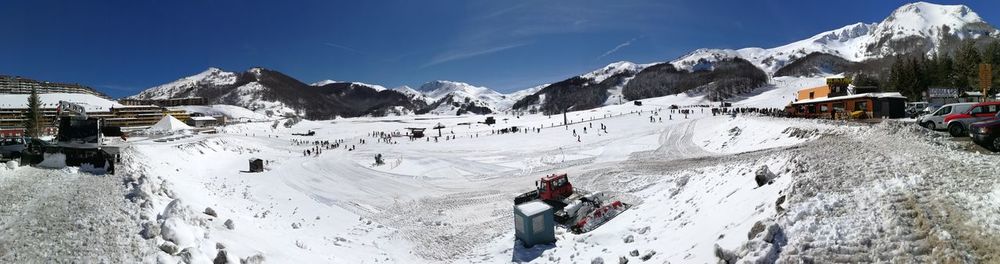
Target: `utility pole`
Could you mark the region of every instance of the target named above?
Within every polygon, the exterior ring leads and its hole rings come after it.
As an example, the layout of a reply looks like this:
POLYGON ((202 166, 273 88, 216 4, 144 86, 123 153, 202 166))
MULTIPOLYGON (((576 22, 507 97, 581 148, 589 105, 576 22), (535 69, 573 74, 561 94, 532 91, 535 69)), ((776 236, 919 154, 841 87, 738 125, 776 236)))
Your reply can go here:
POLYGON ((567 126, 567 130, 568 128, 568 123, 567 112, 565 108, 563 109, 564 125, 567 126))

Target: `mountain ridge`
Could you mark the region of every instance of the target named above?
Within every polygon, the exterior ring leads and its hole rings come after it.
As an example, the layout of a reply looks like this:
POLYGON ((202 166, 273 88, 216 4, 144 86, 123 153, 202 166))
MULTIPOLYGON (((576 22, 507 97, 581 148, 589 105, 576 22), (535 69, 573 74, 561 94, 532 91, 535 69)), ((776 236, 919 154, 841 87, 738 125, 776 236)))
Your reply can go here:
MULTIPOLYGON (((376 92, 389 92, 403 97, 406 102, 398 101, 394 104, 391 113, 404 114, 414 113, 457 114, 469 113, 486 114, 510 111, 552 111, 569 108, 579 110, 644 98, 648 95, 660 95, 663 91, 682 92, 692 89, 731 96, 759 83, 760 76, 743 61, 763 72, 767 78, 783 75, 813 75, 832 74, 867 60, 876 60, 903 54, 922 54, 926 56, 950 50, 960 40, 1000 37, 1000 31, 986 22, 967 5, 941 5, 924 2, 915 2, 900 6, 879 22, 869 23, 859 22, 819 33, 801 40, 771 48, 750 47, 738 49, 698 49, 670 61, 639 64, 627 61, 617 61, 595 70, 560 81, 508 93, 501 93, 488 88, 457 81, 438 80, 425 83, 416 89, 406 86, 388 89, 379 85, 325 80, 305 86, 312 87, 366 87, 376 92), (657 65, 658 74, 643 74, 639 80, 646 85, 629 85, 643 70, 657 65), (737 78, 719 74, 697 73, 716 71, 720 66, 724 71, 746 74, 737 78), (651 84, 678 85, 651 90, 651 84), (626 91, 629 87, 640 90, 626 91), (670 69, 662 64, 671 64, 670 69), (654 78, 672 78, 667 80, 654 78)), ((231 86, 246 78, 242 74, 228 73, 216 68, 210 68, 204 72, 145 90, 134 97, 156 98, 189 96, 204 88, 210 90, 231 86)), ((295 102, 296 98, 289 98, 290 102, 275 102, 271 105, 259 105, 258 109, 274 108, 294 112, 306 110, 286 106, 295 102)), ((240 99, 236 96, 227 100, 245 104, 262 104, 264 98, 240 99)), ((253 94, 263 88, 253 85, 237 89, 245 94, 253 94)), ((357 113, 363 115, 388 113, 382 107, 380 111, 357 113)))

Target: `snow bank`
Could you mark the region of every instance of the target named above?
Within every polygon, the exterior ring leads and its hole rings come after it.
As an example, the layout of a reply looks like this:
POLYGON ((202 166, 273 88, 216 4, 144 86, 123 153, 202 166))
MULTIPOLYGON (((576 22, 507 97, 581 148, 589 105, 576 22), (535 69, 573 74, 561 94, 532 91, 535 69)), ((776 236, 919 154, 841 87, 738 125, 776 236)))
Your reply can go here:
POLYGON ((43 156, 43 161, 37 164, 37 166, 45 168, 49 168, 58 169, 66 167, 66 156, 61 153, 44 153, 43 156))
POLYGON ((16 160, 10 160, 5 163, 5 167, 10 170, 13 170, 18 168, 19 166, 19 162, 16 160))

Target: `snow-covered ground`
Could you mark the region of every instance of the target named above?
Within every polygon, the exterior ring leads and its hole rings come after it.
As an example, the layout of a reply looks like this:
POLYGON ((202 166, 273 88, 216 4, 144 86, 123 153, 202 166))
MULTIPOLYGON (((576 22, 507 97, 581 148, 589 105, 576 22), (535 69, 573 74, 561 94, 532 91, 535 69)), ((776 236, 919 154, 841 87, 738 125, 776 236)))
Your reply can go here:
POLYGON ((112 175, 96 175, 80 172, 75 168, 51 169, 1 166, 0 171, 0 263, 13 263, 71 262, 76 263, 137 263, 143 261, 151 261, 156 245, 142 239, 139 235, 139 227, 134 224, 139 218, 137 206, 125 200, 126 189, 119 178, 112 175))
MULTIPOLYGON (((897 196, 918 195, 912 189, 916 176, 896 174, 903 163, 913 170, 923 168, 925 177, 933 169, 918 166, 922 160, 939 154, 967 162, 996 162, 995 155, 968 154, 930 135, 910 130, 903 125, 866 125, 750 116, 712 116, 708 109, 695 108, 687 118, 666 108, 674 104, 683 106, 706 103, 701 96, 678 95, 644 100, 643 107, 626 103, 567 114, 573 125, 560 127, 562 116, 497 116, 499 123, 492 127, 478 124, 482 116, 422 116, 303 121, 289 129, 268 123, 239 124, 218 129, 219 135, 200 135, 168 143, 140 141, 124 152, 140 165, 125 170, 149 177, 171 191, 172 197, 151 195, 150 213, 163 212, 174 199, 179 199, 201 218, 213 220, 172 221, 179 229, 192 233, 182 247, 195 246, 209 259, 221 243, 232 261, 258 255, 275 262, 389 263, 589 262, 598 259, 615 261, 622 256, 632 261, 711 263, 721 258, 798 260, 930 261, 942 256, 983 260, 986 255, 963 249, 989 247, 972 239, 956 243, 951 249, 966 255, 936 255, 919 248, 930 236, 914 235, 926 228, 901 222, 898 211, 906 205, 897 196), (532 188, 534 179, 555 172, 568 172, 575 187, 606 192, 635 206, 597 230, 577 236, 559 229, 557 243, 524 249, 514 241, 511 198, 532 188), (405 133, 407 127, 431 127, 439 123, 446 126, 441 132, 450 139, 394 139, 392 144, 381 142, 371 132, 405 133), (302 153, 312 144, 296 144, 292 140, 344 142, 335 148, 306 156, 302 153), (262 158, 268 162, 264 173, 246 173, 248 158, 262 158), (754 176, 765 167, 776 176, 772 183, 757 187, 754 176), (513 126, 543 129, 529 133, 493 134, 493 130, 513 126), (383 154, 386 165, 374 166, 374 155, 383 154), (218 218, 199 213, 211 207, 218 218), (293 136, 292 133, 316 132, 315 136, 293 136), (918 156, 899 149, 918 149, 918 156), (235 227, 232 231, 224 226, 231 219, 235 227), (874 253, 861 246, 884 249, 874 253), (842 250, 835 245, 854 245, 842 250)), ((821 84, 821 78, 776 78, 774 86, 737 100, 735 106, 778 107, 772 102, 792 97, 792 88, 821 84)), ((961 223, 946 219, 921 220, 953 235, 981 236, 974 231, 997 230, 996 214, 953 208, 964 215, 961 223)), ((997 205, 995 182, 973 177, 961 181, 989 189, 945 200, 930 194, 948 189, 931 187, 920 199, 930 199, 955 207, 958 201, 977 201, 974 209, 997 205)), ((945 165, 935 175, 949 175, 945 165)), ((155 244, 174 239, 155 238, 155 244)))
MULTIPOLYGON (((217 128, 218 134, 177 137, 173 141, 134 140, 124 150, 117 176, 126 180, 128 206, 138 207, 131 232, 149 239, 139 243, 155 250, 142 260, 172 263, 181 260, 207 262, 222 257, 233 263, 260 261, 279 263, 559 263, 628 262, 713 263, 723 260, 810 262, 996 262, 1000 217, 999 155, 970 152, 938 133, 890 120, 877 125, 754 116, 712 116, 710 109, 694 108, 689 116, 670 112, 666 107, 706 104, 702 96, 684 94, 643 100, 642 107, 629 103, 569 113, 570 126, 561 126, 563 116, 498 116, 495 126, 479 124, 483 116, 413 116, 302 121, 289 128, 272 122, 246 123, 217 128), (634 206, 594 231, 578 235, 557 228, 557 243, 524 248, 513 239, 512 197, 533 188, 539 176, 566 171, 575 187, 608 194, 634 206), (444 124, 440 139, 393 137, 392 144, 378 140, 371 132, 404 133, 411 127, 429 127, 444 124), (265 172, 248 173, 250 158, 265 159, 265 172), (529 128, 518 133, 496 134, 498 128, 529 128), (758 187, 755 175, 766 175, 770 182, 758 187), (335 146, 315 148, 314 141, 328 141, 335 146), (381 154, 386 164, 375 166, 374 156, 381 154), (315 136, 296 136, 311 130, 315 136)), ((810 86, 820 78, 775 78, 775 84, 732 102, 737 106, 780 107, 793 87, 810 86)), ((439 131, 428 128, 427 135, 436 137, 439 131)))

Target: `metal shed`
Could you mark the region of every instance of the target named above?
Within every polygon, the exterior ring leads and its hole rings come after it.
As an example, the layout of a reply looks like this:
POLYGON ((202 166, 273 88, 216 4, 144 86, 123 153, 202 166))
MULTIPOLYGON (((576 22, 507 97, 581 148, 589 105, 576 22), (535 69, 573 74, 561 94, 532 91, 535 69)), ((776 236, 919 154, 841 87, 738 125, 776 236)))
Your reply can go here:
POLYGON ((552 207, 541 201, 533 201, 514 206, 514 215, 515 235, 517 239, 521 240, 525 247, 530 247, 537 244, 541 244, 550 243, 555 241, 555 225, 552 207))
POLYGON ((251 158, 249 161, 249 172, 263 172, 264 168, 264 163, 262 159, 256 158, 251 158))

